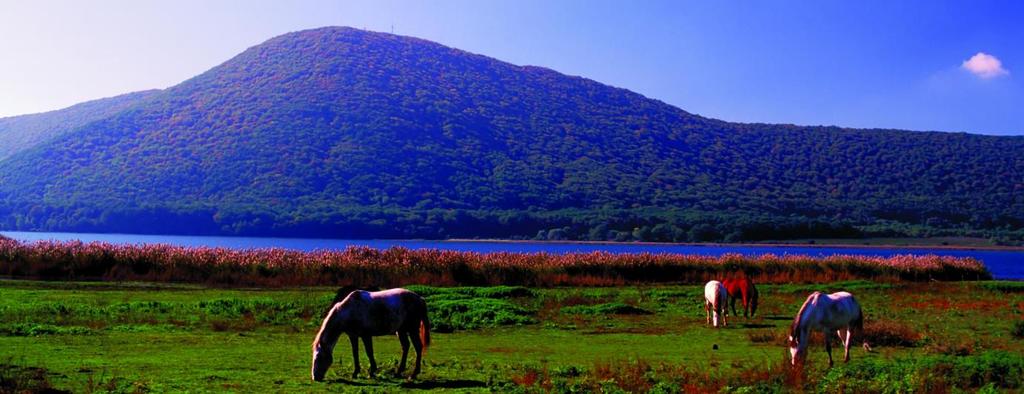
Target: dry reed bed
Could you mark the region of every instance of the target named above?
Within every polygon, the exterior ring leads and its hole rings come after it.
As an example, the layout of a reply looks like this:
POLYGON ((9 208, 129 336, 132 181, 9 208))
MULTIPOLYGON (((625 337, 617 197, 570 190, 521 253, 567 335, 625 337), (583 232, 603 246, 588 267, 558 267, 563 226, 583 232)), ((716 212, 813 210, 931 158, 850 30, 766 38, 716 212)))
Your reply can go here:
POLYGON ((566 254, 530 253, 484 253, 396 248, 381 250, 366 247, 306 252, 277 249, 237 249, 159 245, 118 245, 106 243, 60 242, 49 241, 28 243, 0 239, 0 276, 56 280, 116 280, 201 283, 224 286, 335 286, 344 284, 392 286, 411 284, 481 286, 489 285, 560 286, 602 286, 647 283, 700 283, 709 279, 742 273, 761 283, 822 282, 857 279, 884 281, 946 281, 991 279, 991 275, 980 261, 970 258, 930 255, 924 256, 902 255, 889 258, 845 255, 837 255, 821 258, 799 255, 781 255, 767 254, 755 257, 732 254, 719 257, 673 254, 616 254, 601 252, 566 254))

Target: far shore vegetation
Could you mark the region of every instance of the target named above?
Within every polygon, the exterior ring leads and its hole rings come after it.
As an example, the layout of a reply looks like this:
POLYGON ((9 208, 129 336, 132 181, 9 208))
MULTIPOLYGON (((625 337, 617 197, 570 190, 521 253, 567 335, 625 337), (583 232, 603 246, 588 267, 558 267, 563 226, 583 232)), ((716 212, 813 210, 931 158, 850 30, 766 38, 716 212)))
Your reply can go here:
POLYGON ((44 241, 28 243, 4 239, 0 244, 0 275, 15 278, 62 280, 100 280, 204 283, 209 285, 265 287, 370 284, 385 287, 409 284, 444 286, 474 286, 517 285, 539 287, 566 286, 607 286, 667 283, 698 283, 728 275, 744 275, 760 283, 823 283, 840 280, 913 281, 950 281, 991 279, 992 275, 981 262, 972 258, 930 255, 900 255, 889 257, 838 255, 823 257, 767 254, 755 257, 733 254, 714 256, 639 253, 617 254, 602 252, 561 254, 496 252, 483 253, 442 250, 413 250, 397 247, 382 250, 364 247, 306 252, 280 249, 237 249, 162 245, 118 245, 96 242, 92 243, 44 241))

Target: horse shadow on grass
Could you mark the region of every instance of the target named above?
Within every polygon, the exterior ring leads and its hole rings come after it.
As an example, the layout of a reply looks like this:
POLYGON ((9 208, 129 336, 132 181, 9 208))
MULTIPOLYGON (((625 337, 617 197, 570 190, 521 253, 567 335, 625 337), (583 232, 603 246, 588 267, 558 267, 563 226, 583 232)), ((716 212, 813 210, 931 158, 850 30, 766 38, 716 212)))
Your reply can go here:
POLYGON ((357 387, 377 387, 388 386, 393 387, 396 385, 404 389, 420 389, 424 390, 437 389, 454 389, 483 388, 487 387, 486 382, 473 380, 461 379, 438 379, 418 381, 396 380, 385 378, 379 378, 367 381, 353 380, 342 378, 325 381, 330 384, 339 384, 357 387))
POLYGON ((455 389, 478 388, 488 387, 486 383, 481 381, 462 379, 437 379, 435 380, 406 382, 400 385, 402 388, 411 389, 422 389, 426 390, 437 389, 455 389))
POLYGON ((325 383, 332 384, 340 384, 352 386, 366 387, 373 386, 378 386, 383 382, 375 381, 362 381, 352 380, 344 378, 338 378, 340 379, 326 380, 325 379, 325 383))

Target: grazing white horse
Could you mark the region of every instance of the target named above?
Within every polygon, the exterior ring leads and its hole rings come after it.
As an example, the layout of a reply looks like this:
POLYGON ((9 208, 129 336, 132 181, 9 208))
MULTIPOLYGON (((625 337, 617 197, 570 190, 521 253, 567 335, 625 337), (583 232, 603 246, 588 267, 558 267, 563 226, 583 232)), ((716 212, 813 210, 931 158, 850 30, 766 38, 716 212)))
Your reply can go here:
POLYGON ((706 284, 704 296, 705 298, 705 308, 708 324, 713 324, 713 327, 719 327, 719 320, 721 320, 723 326, 727 326, 727 321, 725 316, 726 306, 728 302, 728 292, 722 283, 718 281, 712 280, 706 284))
POLYGON ((831 294, 824 294, 820 292, 814 292, 806 300, 793 321, 788 339, 792 365, 804 362, 812 330, 824 332, 825 336, 825 347, 829 357, 829 366, 833 365, 829 333, 835 331, 843 343, 845 352, 843 361, 848 362, 850 346, 854 339, 862 339, 864 350, 871 351, 870 345, 863 338, 863 314, 860 306, 851 294, 847 292, 839 292, 831 294))
POLYGON ((360 290, 353 291, 340 302, 334 304, 325 318, 313 343, 312 380, 322 381, 333 360, 332 352, 341 334, 348 334, 351 343, 354 366, 353 378, 359 375, 358 339, 362 339, 370 364, 370 377, 374 376, 377 370, 372 347, 372 337, 396 334, 402 347, 402 358, 396 373, 401 374, 405 368, 410 340, 416 353, 415 367, 410 378, 415 378, 421 370, 421 357, 423 350, 430 345, 430 324, 425 301, 418 295, 410 291, 398 288, 383 291, 371 292, 360 290))

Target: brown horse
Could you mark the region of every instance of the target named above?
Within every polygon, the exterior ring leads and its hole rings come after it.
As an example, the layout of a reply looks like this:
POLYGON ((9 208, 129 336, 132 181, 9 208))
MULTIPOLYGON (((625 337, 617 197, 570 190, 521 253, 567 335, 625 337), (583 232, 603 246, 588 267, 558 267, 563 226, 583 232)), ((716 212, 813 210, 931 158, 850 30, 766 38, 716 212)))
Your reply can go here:
POLYGON ((737 299, 741 299, 744 312, 744 317, 753 317, 756 312, 758 304, 758 292, 752 280, 745 277, 733 278, 725 279, 723 283, 729 295, 732 312, 734 316, 739 316, 736 312, 735 306, 737 299))
POLYGON ((430 325, 426 303, 420 296, 410 291, 401 288, 375 292, 357 290, 353 291, 340 302, 334 304, 325 318, 313 343, 312 380, 322 381, 333 360, 333 350, 341 334, 348 334, 352 348, 354 367, 353 378, 357 377, 360 371, 358 352, 358 340, 362 339, 370 364, 370 377, 374 376, 377 370, 372 345, 372 337, 396 334, 402 347, 402 358, 396 373, 401 374, 405 368, 410 340, 416 353, 415 367, 410 378, 415 378, 421 370, 421 359, 423 351, 430 343, 430 325))

